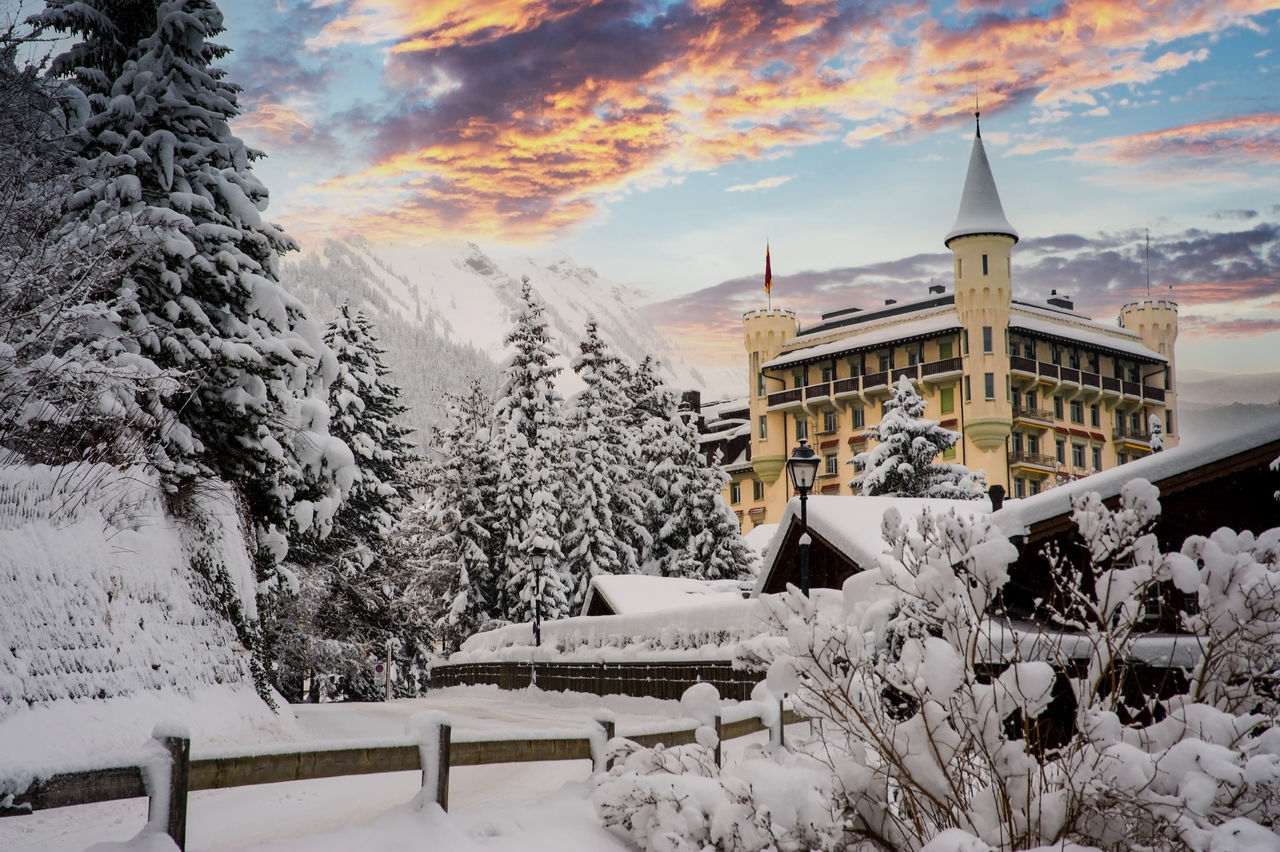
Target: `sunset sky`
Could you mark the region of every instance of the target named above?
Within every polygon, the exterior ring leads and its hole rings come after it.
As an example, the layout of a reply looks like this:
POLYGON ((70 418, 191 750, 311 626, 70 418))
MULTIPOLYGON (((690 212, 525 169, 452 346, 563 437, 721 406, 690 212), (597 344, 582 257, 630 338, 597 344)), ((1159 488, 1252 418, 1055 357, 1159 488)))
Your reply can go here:
POLYGON ((932 278, 950 284, 950 262, 941 240, 954 221, 971 142, 975 97, 981 108, 983 135, 1009 219, 1023 236, 1014 254, 1015 296, 1045 296, 1052 287, 1076 297, 1078 308, 1108 322, 1122 303, 1146 294, 1145 231, 1150 229, 1150 291, 1181 303, 1180 364, 1241 373, 1280 369, 1280 1, 1093 0, 1029 3, 965 0, 954 3, 730 2, 570 2, 566 0, 223 0, 230 77, 245 89, 235 131, 269 155, 255 169, 273 193, 269 215, 314 249, 324 237, 357 232, 380 244, 463 238, 493 250, 572 259, 652 294, 651 318, 708 361, 741 362, 740 313, 765 301, 761 280, 766 239, 772 247, 775 305, 793 308, 808 322, 823 310, 924 293, 932 278))

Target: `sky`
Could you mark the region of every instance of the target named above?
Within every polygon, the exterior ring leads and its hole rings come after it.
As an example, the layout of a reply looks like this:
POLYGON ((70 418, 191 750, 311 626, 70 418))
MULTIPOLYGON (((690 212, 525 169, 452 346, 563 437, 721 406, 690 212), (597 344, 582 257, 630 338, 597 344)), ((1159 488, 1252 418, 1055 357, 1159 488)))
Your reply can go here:
POLYGON ((328 237, 358 233, 381 245, 466 239, 492 251, 571 259, 650 294, 647 316, 707 364, 741 362, 741 312, 765 304, 762 280, 765 243, 771 248, 775 303, 810 323, 823 311, 924 292, 931 282, 952 283, 943 237, 954 221, 974 130, 975 101, 1006 215, 1023 236, 1014 253, 1014 296, 1040 298, 1057 288, 1093 317, 1110 322, 1121 305, 1149 292, 1180 303, 1180 365, 1235 373, 1280 370, 1280 6, 1278 0, 1127 0, 896 2, 657 0, 223 0, 229 77, 244 88, 234 131, 268 155, 254 167, 273 195, 269 215, 314 250, 328 237))

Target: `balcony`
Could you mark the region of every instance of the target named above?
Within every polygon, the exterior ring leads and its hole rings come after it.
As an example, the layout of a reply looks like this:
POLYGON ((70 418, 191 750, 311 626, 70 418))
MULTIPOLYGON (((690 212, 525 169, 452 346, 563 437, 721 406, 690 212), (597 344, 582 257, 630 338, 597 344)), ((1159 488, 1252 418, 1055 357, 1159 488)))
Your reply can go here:
POLYGON ((1059 367, 1059 376, 1061 381, 1076 384, 1080 384, 1080 378, 1081 372, 1079 369, 1068 367, 1059 367))
POLYGON ((874 388, 880 388, 887 387, 889 383, 889 373, 885 371, 864 375, 862 378, 862 387, 864 391, 874 388))
POLYGON ((767 398, 767 406, 771 408, 783 405, 798 403, 801 401, 803 392, 802 388, 794 388, 769 394, 767 398))
POLYGON ((804 398, 806 402, 812 400, 828 398, 831 396, 831 386, 827 381, 822 383, 808 386, 804 388, 804 398))
POLYGON ((1010 356, 1010 368, 1012 372, 1020 372, 1029 374, 1033 376, 1037 373, 1035 359, 1018 356, 1010 356))
POLYGON ((1163 403, 1165 399, 1166 392, 1164 388, 1144 385, 1143 388, 1143 394, 1146 399, 1163 403))
POLYGON ((963 369, 962 359, 957 357, 920 364, 920 377, 925 380, 939 378, 945 375, 955 373, 961 373, 963 369))
POLYGON ((1084 387, 1088 387, 1096 389, 1101 389, 1102 376, 1095 372, 1082 371, 1080 374, 1080 384, 1084 387))
POLYGON ((1122 393, 1126 396, 1131 396, 1137 398, 1141 397, 1142 386, 1139 383, 1125 380, 1121 382, 1121 387, 1122 393))
POLYGON ((1148 445, 1151 437, 1149 432, 1143 429, 1125 428, 1119 428, 1112 431, 1112 441, 1117 442, 1123 441, 1148 445))
POLYGON ((1101 377, 1102 390, 1107 393, 1119 394, 1121 391, 1121 380, 1117 378, 1107 377, 1101 377))
POLYGON ((1014 451, 1009 454, 1010 464, 1034 468, 1049 472, 1055 471, 1058 465, 1056 458, 1046 455, 1021 451, 1014 451))
POLYGON ((1013 419, 1033 422, 1037 425, 1050 426, 1054 420, 1054 416, 1052 412, 1045 409, 1015 405, 1012 410, 1013 419))

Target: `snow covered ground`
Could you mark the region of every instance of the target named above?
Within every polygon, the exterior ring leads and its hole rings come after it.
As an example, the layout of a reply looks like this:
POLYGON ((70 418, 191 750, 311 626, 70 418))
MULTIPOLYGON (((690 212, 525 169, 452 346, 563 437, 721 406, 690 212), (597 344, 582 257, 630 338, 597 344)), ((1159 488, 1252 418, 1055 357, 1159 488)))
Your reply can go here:
MULTIPOLYGON (((453 768, 450 779, 450 813, 442 814, 433 806, 419 809, 411 805, 420 787, 419 771, 195 792, 189 799, 188 850, 420 850, 523 850, 527 852, 624 849, 629 848, 602 828, 589 802, 591 765, 587 760, 453 768)), ((494 687, 459 687, 440 690, 425 698, 377 704, 296 705, 290 708, 302 737, 317 744, 404 736, 409 717, 428 709, 448 713, 456 737, 472 734, 499 736, 589 727, 598 708, 613 712, 619 735, 677 725, 682 716, 679 702, 617 696, 602 697, 531 690, 503 692, 494 687)), ((133 800, 43 811, 28 816, 0 819, 0 850, 81 850, 99 843, 111 848, 136 836, 146 821, 146 800, 133 800)), ((750 742, 764 740, 764 733, 726 743, 726 754, 730 759, 750 742)), ((201 757, 201 742, 195 741, 191 756, 201 757)))

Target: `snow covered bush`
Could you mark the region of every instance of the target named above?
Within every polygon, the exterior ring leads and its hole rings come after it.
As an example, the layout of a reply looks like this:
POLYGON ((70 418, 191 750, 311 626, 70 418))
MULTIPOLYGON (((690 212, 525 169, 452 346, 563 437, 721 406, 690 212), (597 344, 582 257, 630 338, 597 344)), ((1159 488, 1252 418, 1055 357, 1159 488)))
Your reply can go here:
POLYGON ((961 438, 961 434, 944 428, 936 422, 922 417, 927 405, 904 374, 895 384, 879 424, 868 429, 866 436, 881 443, 872 449, 856 454, 851 461, 862 472, 850 483, 859 493, 869 496, 935 497, 953 499, 980 499, 985 491, 985 477, 980 473, 975 474, 961 464, 933 462, 937 456, 955 445, 961 438))
MULTIPOLYGON (((1058 562, 1055 599, 1071 603, 1053 624, 1018 623, 999 617, 997 595, 1018 552, 989 516, 922 515, 913 526, 891 509, 882 522, 886 549, 877 569, 884 594, 868 602, 863 578, 852 577, 838 606, 792 592, 769 599, 777 636, 752 648, 772 658, 767 683, 774 693, 788 693, 798 711, 814 720, 819 735, 795 749, 824 767, 822 781, 806 787, 810 811, 830 810, 839 829, 808 848, 845 848, 852 842, 885 849, 1018 849, 1075 844, 1104 848, 1280 848, 1280 744, 1275 685, 1280 666, 1280 529, 1256 535, 1227 531, 1189 538, 1180 552, 1162 553, 1148 530, 1159 509, 1156 488, 1137 479, 1126 486, 1115 511, 1091 494, 1075 503, 1074 518, 1093 570, 1083 574, 1058 562), (1144 637, 1145 603, 1168 583, 1199 603, 1183 621, 1195 658, 1180 678, 1166 679, 1160 692, 1143 688, 1140 662, 1162 652, 1167 665, 1173 640, 1144 637)), ((734 848, 708 832, 735 806, 731 776, 722 776, 704 792, 669 775, 611 793, 611 802, 630 802, 630 816, 602 811, 610 824, 660 819, 665 848, 734 848), (711 813, 690 819, 686 799, 711 813)))

